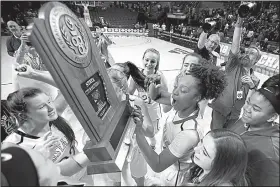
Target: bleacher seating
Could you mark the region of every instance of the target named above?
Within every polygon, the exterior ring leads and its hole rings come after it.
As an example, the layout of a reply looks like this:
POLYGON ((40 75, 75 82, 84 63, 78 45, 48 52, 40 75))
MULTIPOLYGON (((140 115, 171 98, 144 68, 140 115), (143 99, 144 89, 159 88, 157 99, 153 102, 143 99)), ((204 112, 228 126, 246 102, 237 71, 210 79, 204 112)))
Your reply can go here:
POLYGON ((113 7, 115 8, 111 8, 109 7, 106 9, 99 9, 94 11, 91 14, 93 18, 91 19, 95 20, 100 18, 98 17, 103 17, 104 20, 109 23, 110 27, 132 28, 134 28, 135 23, 137 22, 137 18, 138 14, 137 12, 133 12, 128 9, 124 9, 113 7))

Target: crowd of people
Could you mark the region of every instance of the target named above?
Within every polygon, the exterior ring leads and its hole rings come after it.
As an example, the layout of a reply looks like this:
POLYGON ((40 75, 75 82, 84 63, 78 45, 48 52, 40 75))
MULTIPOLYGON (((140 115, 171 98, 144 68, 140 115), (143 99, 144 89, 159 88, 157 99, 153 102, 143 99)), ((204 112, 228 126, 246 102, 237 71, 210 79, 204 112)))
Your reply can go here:
MULTIPOLYGON (((133 108, 131 115, 135 127, 135 131, 126 144, 130 149, 121 173, 129 173, 138 186, 279 186, 279 124, 275 123, 280 113, 280 105, 279 74, 268 78, 261 86, 259 78, 255 75, 253 68, 261 57, 261 53, 259 47, 251 46, 245 51, 241 53, 241 42, 245 19, 237 16, 235 21, 231 47, 228 59, 222 69, 217 62, 217 49, 221 41, 220 35, 209 31, 202 27, 194 53, 186 54, 181 63, 181 69, 174 81, 173 90, 168 89, 169 80, 164 76, 160 66, 161 54, 157 49, 149 48, 145 51, 142 57, 143 68, 138 68, 131 62, 110 64, 107 46, 114 43, 102 33, 97 33, 96 40, 100 54, 106 66, 107 72, 119 100, 125 100, 128 96, 130 104, 133 108), (204 116, 204 110, 208 104, 212 109, 212 117, 209 132, 205 132, 197 119, 204 116), (148 177, 147 166, 157 173, 156 177, 148 177), (160 109, 168 115, 163 125, 159 123, 162 115, 160 109), (159 131, 161 125, 163 133, 160 141, 156 141, 155 136, 159 131), (156 145, 160 147, 160 151, 155 150, 156 145)), ((66 101, 36 50, 30 43, 27 35, 16 22, 10 20, 7 25, 12 35, 7 41, 6 45, 8 54, 15 59, 17 63, 15 69, 18 78, 23 77, 31 81, 36 80, 40 84, 33 84, 31 88, 15 80, 18 88, 7 97, 5 107, 16 124, 15 128, 7 133, 1 147, 1 186, 27 186, 94 185, 94 176, 87 175, 86 169, 91 163, 87 156, 82 149, 89 138, 66 101), (45 83, 54 87, 44 87, 45 83), (55 89, 57 94, 49 94, 55 89)), ((1 120, 3 126, 11 121, 1 120)))
MULTIPOLYGON (((261 51, 279 54, 279 47, 277 42, 279 42, 279 5, 275 3, 271 2, 265 2, 260 9, 260 11, 258 15, 248 17, 244 22, 243 30, 242 35, 242 44, 244 47, 248 47, 251 45, 257 46, 261 51)), ((172 23, 173 28, 175 33, 193 38, 198 38, 202 30, 202 25, 205 23, 206 19, 218 19, 219 25, 212 32, 218 32, 221 36, 221 41, 228 43, 232 42, 232 35, 234 28, 238 15, 237 11, 240 4, 237 2, 224 2, 224 9, 220 8, 200 8, 198 12, 191 12, 186 9, 183 13, 187 14, 187 19, 180 21, 180 24, 172 23)), ((167 30, 170 31, 171 26, 168 25, 167 30)))

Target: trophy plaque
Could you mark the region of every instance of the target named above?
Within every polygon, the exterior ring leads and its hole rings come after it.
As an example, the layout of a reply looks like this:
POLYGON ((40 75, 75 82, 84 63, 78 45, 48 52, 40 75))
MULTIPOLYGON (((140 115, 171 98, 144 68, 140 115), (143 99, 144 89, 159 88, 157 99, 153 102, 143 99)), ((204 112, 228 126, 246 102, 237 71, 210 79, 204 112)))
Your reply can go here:
POLYGON ((62 93, 91 140, 85 145, 84 150, 85 153, 91 161, 93 167, 88 167, 88 174, 116 172, 122 170, 114 163, 119 151, 128 125, 130 121, 131 108, 129 104, 128 99, 124 101, 119 101, 106 71, 105 65, 101 59, 100 55, 89 28, 85 23, 83 19, 79 19, 66 5, 58 2, 48 2, 40 8, 38 16, 34 21, 29 38, 32 44, 42 59, 62 93))

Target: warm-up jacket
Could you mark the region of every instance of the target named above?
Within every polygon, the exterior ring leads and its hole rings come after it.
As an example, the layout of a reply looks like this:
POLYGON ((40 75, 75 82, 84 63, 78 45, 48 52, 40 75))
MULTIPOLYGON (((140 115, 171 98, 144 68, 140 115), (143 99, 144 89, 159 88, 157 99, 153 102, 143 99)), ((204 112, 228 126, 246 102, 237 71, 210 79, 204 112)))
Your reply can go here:
POLYGON ((244 127, 244 123, 240 120, 236 123, 236 125, 230 129, 239 134, 245 142, 247 147, 248 153, 248 159, 247 176, 252 186, 279 186, 279 125, 275 125, 265 129, 254 131, 247 131, 247 128, 244 127))

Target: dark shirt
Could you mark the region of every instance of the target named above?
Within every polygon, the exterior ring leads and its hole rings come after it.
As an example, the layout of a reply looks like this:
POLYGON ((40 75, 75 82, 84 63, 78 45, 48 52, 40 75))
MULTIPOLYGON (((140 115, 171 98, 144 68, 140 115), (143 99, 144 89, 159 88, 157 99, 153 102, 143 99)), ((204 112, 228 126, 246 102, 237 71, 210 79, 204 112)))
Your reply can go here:
POLYGON ((277 125, 271 126, 271 127, 255 131, 247 131, 242 120, 239 120, 230 130, 240 135, 244 141, 246 145, 248 153, 248 163, 246 175, 249 180, 250 186, 279 186, 279 126, 277 125))
POLYGON ((21 40, 18 38, 16 38, 13 34, 12 36, 8 38, 6 43, 7 49, 8 54, 13 57, 15 52, 16 51, 17 51, 21 44, 21 40))
POLYGON ((7 100, 1 100, 1 142, 10 134, 16 130, 17 128, 16 118, 15 120, 14 116, 13 118, 7 106, 6 101, 7 100))
POLYGON ((194 52, 202 56, 202 58, 206 59, 210 64, 211 62, 211 64, 216 66, 217 59, 216 58, 213 54, 208 51, 205 46, 201 49, 200 50, 197 46, 194 51, 194 52))
POLYGON ((220 53, 220 45, 218 45, 218 46, 214 51, 218 53, 219 55, 220 53))
POLYGON ((266 51, 267 50, 268 42, 262 41, 261 40, 260 45, 262 50, 266 51))
POLYGON ((241 55, 240 53, 236 54, 233 54, 230 50, 229 54, 228 61, 226 64, 225 70, 227 81, 227 85, 222 94, 216 99, 212 102, 212 106, 213 110, 217 111, 221 114, 226 117, 230 114, 230 119, 238 119, 241 112, 241 109, 245 103, 246 98, 249 91, 249 85, 247 84, 243 84, 241 81, 241 77, 247 74, 246 70, 241 62, 241 55), (243 93, 243 98, 241 99, 237 99, 237 91, 240 91, 240 89, 243 93))

